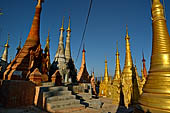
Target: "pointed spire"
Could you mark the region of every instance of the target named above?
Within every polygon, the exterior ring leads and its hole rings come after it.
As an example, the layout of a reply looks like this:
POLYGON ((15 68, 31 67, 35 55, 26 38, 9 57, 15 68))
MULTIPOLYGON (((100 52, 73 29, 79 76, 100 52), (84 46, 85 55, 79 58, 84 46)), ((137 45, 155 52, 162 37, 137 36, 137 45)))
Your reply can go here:
POLYGON ((142 60, 143 64, 143 73, 145 77, 146 79, 147 77, 147 71, 145 61, 146 61, 144 57, 144 52, 142 50, 142 54, 143 58, 142 60))
POLYGON ((9 46, 8 42, 10 37, 9 33, 8 36, 7 43, 3 46, 5 47, 4 50, 3 54, 1 59, 6 62, 8 62, 8 50, 9 46))
POLYGON ((60 28, 60 32, 61 30, 64 31, 64 17, 63 15, 62 23, 62 27, 60 28))
POLYGON ((50 45, 49 46, 50 41, 49 36, 49 32, 48 30, 48 35, 46 41, 45 50, 44 48, 45 53, 49 51, 50 45))
POLYGON ((82 59, 82 63, 84 66, 85 62, 85 51, 86 53, 85 48, 85 44, 83 44, 83 49, 82 53, 83 51, 82 59))
POLYGON ((118 40, 116 44, 117 45, 116 58, 116 63, 115 72, 114 79, 120 79, 121 74, 120 63, 119 57, 118 46, 118 40))
POLYGON ((85 55, 85 48, 83 48, 82 55, 82 60, 80 70, 77 75, 77 81, 83 83, 83 82, 88 83, 90 82, 89 74, 88 74, 86 66, 85 55))
POLYGON ((146 110, 149 109, 151 113, 152 112, 157 112, 162 113, 169 112, 170 110, 170 105, 166 103, 170 102, 170 93, 169 82, 167 81, 170 81, 170 39, 168 31, 164 14, 164 9, 160 1, 161 0, 153 0, 152 9, 152 31, 153 35, 152 42, 152 53, 151 57, 150 68, 147 81, 144 87, 142 96, 141 97, 139 100, 139 102, 141 105, 142 109, 146 110), (158 100, 159 101, 154 101, 154 100, 158 100))
POLYGON ((35 15, 33 19, 32 25, 28 36, 26 41, 24 45, 26 48, 26 46, 33 49, 37 48, 38 45, 39 47, 40 41, 39 33, 40 29, 40 18, 41 8, 42 10, 41 5, 43 1, 44 3, 44 0, 38 0, 38 2, 36 8, 35 15))
POLYGON ((126 38, 129 38, 128 30, 128 26, 126 24, 126 38))
POLYGON ((133 63, 132 60, 131 52, 130 47, 130 41, 129 43, 130 38, 128 34, 128 29, 126 24, 126 38, 125 36, 126 44, 126 52, 125 63, 124 68, 129 67, 129 70, 131 68, 133 63))
POLYGON ((63 28, 64 24, 64 16, 62 22, 62 27, 60 29, 60 35, 58 47, 55 57, 55 61, 64 62, 65 62, 65 53, 63 41, 64 36, 63 38, 64 26, 63 28))
POLYGON ((105 83, 108 83, 108 78, 109 80, 108 73, 107 60, 106 56, 105 55, 105 67, 104 80, 105 83))
POLYGON ((37 6, 35 7, 41 7, 41 3, 45 2, 43 1, 45 0, 37 0, 38 2, 37 6))
POLYGON ((20 53, 21 47, 21 37, 19 43, 19 44, 17 48, 16 47, 17 52, 16 55, 18 55, 19 51, 20 53))
POLYGON ((116 41, 116 57, 118 55, 119 57, 118 46, 118 41, 116 41))
POLYGON ((68 63, 71 58, 71 54, 70 43, 70 35, 71 37, 70 31, 71 33, 70 24, 70 16, 69 18, 69 22, 67 32, 67 37, 66 41, 65 54, 66 60, 68 63))
POLYGON ((69 22, 67 32, 70 31, 71 33, 70 22, 70 15, 69 18, 69 22))
POLYGON ((9 48, 9 47, 8 43, 10 38, 10 34, 8 32, 8 36, 7 43, 6 42, 5 47, 9 48))

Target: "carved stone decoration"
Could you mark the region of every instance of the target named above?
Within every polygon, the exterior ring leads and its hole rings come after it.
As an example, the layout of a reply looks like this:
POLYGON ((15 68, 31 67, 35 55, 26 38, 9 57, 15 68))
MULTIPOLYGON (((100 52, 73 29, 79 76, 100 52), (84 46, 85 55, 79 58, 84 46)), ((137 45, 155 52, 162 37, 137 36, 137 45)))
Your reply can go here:
POLYGON ((42 74, 40 73, 38 68, 36 68, 30 75, 29 77, 30 81, 31 81, 37 85, 41 85, 42 78, 42 74))
POLYGON ((55 70, 57 71, 53 74, 51 79, 54 84, 55 82, 55 85, 60 86, 58 85, 62 85, 62 81, 61 83, 62 79, 62 75, 61 77, 59 70, 55 70))

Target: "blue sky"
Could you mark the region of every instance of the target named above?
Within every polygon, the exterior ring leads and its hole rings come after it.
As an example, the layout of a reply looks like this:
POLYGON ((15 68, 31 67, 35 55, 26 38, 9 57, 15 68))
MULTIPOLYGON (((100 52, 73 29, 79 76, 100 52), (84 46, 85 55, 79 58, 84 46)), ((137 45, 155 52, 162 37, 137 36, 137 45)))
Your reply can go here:
MULTIPOLYGON (((152 34, 151 7, 150 0, 93 0, 91 12, 85 36, 86 60, 88 71, 90 74, 94 67, 96 77, 104 73, 104 64, 105 56, 107 56, 109 72, 110 75, 114 76, 115 62, 116 44, 116 40, 118 40, 118 44, 120 56, 121 69, 123 69, 125 58, 125 45, 126 23, 128 26, 130 40, 132 57, 134 62, 136 61, 137 68, 139 74, 141 69, 142 49, 143 49, 145 56, 147 69, 149 69, 152 43, 152 34)), ((90 0, 45 0, 42 9, 41 18, 40 33, 40 37, 42 48, 44 48, 47 35, 48 35, 48 29, 50 29, 50 40, 51 38, 50 47, 51 61, 53 61, 58 46, 59 34, 59 30, 61 26, 61 22, 64 15, 65 17, 64 28, 67 29, 69 16, 71 16, 71 46, 72 56, 74 60, 76 60, 86 19, 87 14, 90 0)), ((16 53, 16 49, 19 43, 19 39, 22 38, 22 46, 23 46, 27 37, 32 23, 33 17, 35 12, 36 0, 0 0, 0 8, 2 8, 4 14, 0 16, 0 45, 5 45, 7 38, 9 32, 10 36, 9 60, 12 56, 12 60, 16 53)), ((170 30, 170 0, 165 0, 167 25, 170 30)), ((78 60, 75 64, 77 69, 79 70, 81 63, 81 58, 82 54, 80 53, 78 60)), ((0 55, 3 51, 3 47, 0 47, 0 55)), ((64 35, 66 39, 66 30, 64 35)))

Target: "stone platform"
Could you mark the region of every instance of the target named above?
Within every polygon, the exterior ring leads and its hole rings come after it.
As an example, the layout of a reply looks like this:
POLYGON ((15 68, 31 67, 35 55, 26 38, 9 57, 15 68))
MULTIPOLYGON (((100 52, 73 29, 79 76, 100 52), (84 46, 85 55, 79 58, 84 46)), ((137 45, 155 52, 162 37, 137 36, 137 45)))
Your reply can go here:
MULTIPOLYGON (((56 111, 56 113, 69 113, 67 112, 72 113, 133 113, 132 110, 132 108, 131 108, 127 110, 125 107, 121 106, 119 107, 112 104, 112 100, 107 98, 99 98, 101 101, 102 102, 104 103, 102 107, 102 108, 95 109, 88 107, 81 109, 77 109, 77 107, 73 107, 75 106, 69 108, 56 111)), ((9 109, 0 107, 0 113, 48 113, 50 112, 46 112, 46 111, 33 106, 28 106, 30 107, 18 108, 13 109, 15 108, 9 109)))

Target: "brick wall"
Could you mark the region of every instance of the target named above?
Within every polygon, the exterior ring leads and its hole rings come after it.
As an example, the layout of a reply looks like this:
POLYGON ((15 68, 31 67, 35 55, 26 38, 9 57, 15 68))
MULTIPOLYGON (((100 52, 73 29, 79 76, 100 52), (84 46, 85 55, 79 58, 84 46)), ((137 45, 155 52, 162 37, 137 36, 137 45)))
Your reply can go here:
POLYGON ((4 107, 10 108, 11 107, 17 107, 33 105, 34 101, 35 89, 35 84, 33 84, 33 83, 29 81, 17 80, 4 80, 0 82, 0 103, 2 103, 4 107))

